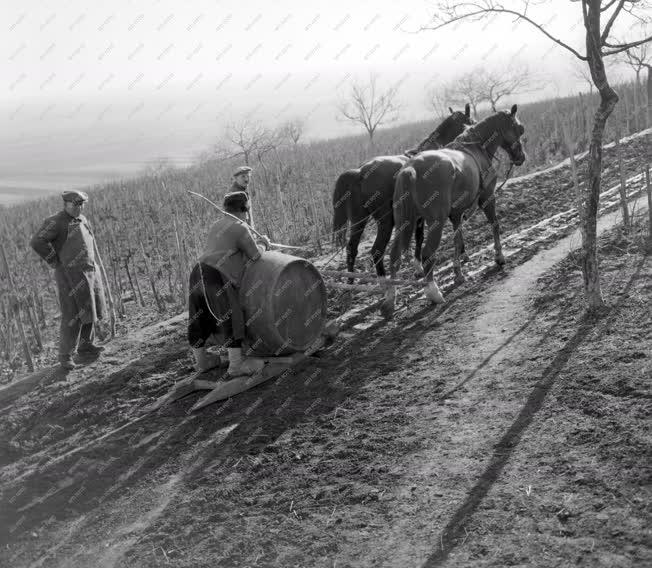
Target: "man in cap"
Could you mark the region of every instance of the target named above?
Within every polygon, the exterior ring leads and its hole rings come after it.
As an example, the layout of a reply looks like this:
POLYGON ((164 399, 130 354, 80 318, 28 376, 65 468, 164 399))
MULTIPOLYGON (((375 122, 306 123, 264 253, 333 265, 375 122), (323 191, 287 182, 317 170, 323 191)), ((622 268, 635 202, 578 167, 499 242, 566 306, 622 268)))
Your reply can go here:
POLYGON ((82 213, 84 206, 88 200, 88 195, 81 191, 64 191, 62 195, 64 208, 59 213, 47 218, 31 240, 30 244, 37 254, 53 268, 58 291, 61 313, 59 348, 59 361, 63 369, 70 370, 74 368, 73 356, 76 350, 80 356, 97 356, 104 348, 94 344, 94 324, 98 319, 102 319, 106 310, 103 285, 95 260, 99 256, 93 234, 89 222, 82 213))
MULTIPOLYGON (((248 200, 250 200, 250 196, 248 191, 248 187, 250 183, 252 168, 248 166, 240 166, 234 170, 233 176, 234 180, 230 192, 237 192, 244 191, 247 195, 248 200)), ((249 202, 249 210, 247 213, 246 221, 253 227, 253 218, 249 202)))
POLYGON ((189 280, 189 310, 188 341, 192 348, 197 370, 203 372, 219 365, 219 357, 208 353, 205 344, 210 335, 217 335, 227 348, 229 360, 228 374, 234 376, 254 374, 264 366, 260 359, 244 357, 241 347, 245 336, 244 316, 238 297, 238 293, 244 271, 248 264, 259 259, 264 248, 257 246, 245 221, 248 211, 249 200, 246 191, 233 191, 224 196, 223 206, 226 212, 235 217, 223 216, 210 227, 204 252, 191 272, 189 280))

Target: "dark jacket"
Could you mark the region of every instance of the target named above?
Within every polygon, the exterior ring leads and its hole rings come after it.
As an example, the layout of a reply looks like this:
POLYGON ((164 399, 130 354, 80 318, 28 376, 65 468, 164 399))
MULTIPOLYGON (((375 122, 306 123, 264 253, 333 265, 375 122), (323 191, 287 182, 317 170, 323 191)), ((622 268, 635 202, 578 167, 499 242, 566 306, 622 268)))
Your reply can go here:
POLYGON ((81 214, 78 221, 63 210, 45 219, 41 227, 31 239, 30 245, 37 254, 53 268, 59 266, 59 254, 67 238, 68 234, 69 225, 79 222, 83 223, 92 235, 90 224, 84 215, 81 214))

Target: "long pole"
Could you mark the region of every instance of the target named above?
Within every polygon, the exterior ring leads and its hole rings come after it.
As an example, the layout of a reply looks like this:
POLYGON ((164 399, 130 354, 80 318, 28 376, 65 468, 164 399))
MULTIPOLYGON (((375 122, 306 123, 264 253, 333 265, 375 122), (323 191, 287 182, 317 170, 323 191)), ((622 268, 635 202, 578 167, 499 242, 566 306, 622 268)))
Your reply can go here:
MULTIPOLYGON (((243 224, 248 227, 255 234, 264 240, 267 238, 259 232, 253 227, 245 221, 234 215, 224 210, 212 201, 204 196, 198 193, 188 190, 187 191, 188 193, 194 195, 203 199, 212 205, 213 207, 226 216, 231 218, 243 224)), ((281 248, 294 250, 298 250, 305 249, 305 247, 294 246, 281 244, 277 243, 271 243, 269 245, 277 248, 281 248)))

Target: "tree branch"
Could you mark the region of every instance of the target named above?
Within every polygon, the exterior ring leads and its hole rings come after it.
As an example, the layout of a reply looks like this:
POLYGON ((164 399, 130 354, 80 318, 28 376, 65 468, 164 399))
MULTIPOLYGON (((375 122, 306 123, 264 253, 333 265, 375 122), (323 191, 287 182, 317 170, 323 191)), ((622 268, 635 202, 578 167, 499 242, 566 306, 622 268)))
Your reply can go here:
POLYGON ((600 44, 604 45, 608 37, 612 27, 618 15, 622 9, 624 5, 626 0, 619 0, 618 4, 613 12, 606 25, 600 37, 600 44))
POLYGON ((611 44, 607 42, 604 42, 604 46, 609 48, 616 49, 622 51, 636 47, 640 45, 648 43, 652 41, 652 36, 648 36, 647 38, 624 44, 611 44))
POLYGON ((470 2, 458 3, 454 3, 452 7, 443 8, 447 15, 447 19, 437 24, 433 27, 421 27, 420 30, 427 30, 434 31, 464 19, 473 19, 488 13, 499 14, 507 14, 515 16, 517 20, 523 20, 537 29, 553 41, 570 52, 581 60, 586 61, 587 57, 583 55, 562 40, 553 36, 541 25, 529 18, 526 13, 504 8, 500 5, 496 5, 490 0, 486 0, 484 5, 470 2), (467 7, 473 11, 469 12, 458 14, 458 9, 467 7))

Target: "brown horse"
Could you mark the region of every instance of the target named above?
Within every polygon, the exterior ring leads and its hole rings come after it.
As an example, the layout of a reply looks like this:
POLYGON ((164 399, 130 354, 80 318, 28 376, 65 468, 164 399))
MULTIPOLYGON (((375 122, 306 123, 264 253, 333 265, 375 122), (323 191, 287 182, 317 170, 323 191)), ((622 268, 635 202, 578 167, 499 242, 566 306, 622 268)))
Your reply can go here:
MULTIPOLYGON (((511 112, 501 111, 470 127, 444 149, 423 152, 411 158, 397 174, 393 199, 394 217, 396 232, 390 253, 390 271, 393 279, 400 267, 401 254, 409 245, 417 218, 424 217, 428 231, 424 250, 425 294, 433 303, 443 303, 444 299, 434 279, 434 260, 446 219, 450 219, 454 229, 455 251, 453 265, 457 284, 464 281, 460 263, 462 240, 460 228, 463 214, 477 201, 493 229, 495 260, 499 266, 505 263, 500 241, 500 231, 496 216, 494 189, 496 184, 496 174, 491 163, 499 146, 505 150, 513 164, 519 166, 525 161, 525 155, 520 141, 525 129, 516 116, 518 106, 512 105, 511 112)), ((388 288, 382 311, 387 318, 393 314, 395 299, 395 286, 388 288)))
MULTIPOLYGON (((464 112, 450 110, 451 114, 424 140, 415 148, 402 155, 376 157, 363 164, 360 168, 348 170, 341 174, 336 182, 333 197, 334 216, 333 221, 333 229, 338 245, 344 246, 346 234, 346 224, 350 223, 350 234, 347 249, 347 270, 353 273, 360 240, 370 215, 377 221, 377 234, 371 250, 371 254, 378 276, 385 277, 383 257, 393 229, 392 199, 396 174, 412 155, 427 150, 441 148, 453 140, 464 130, 465 126, 475 123, 470 116, 470 105, 466 104, 464 112)), ((415 224, 416 230, 415 267, 421 270, 421 247, 423 240, 423 221, 419 220, 415 224)))

